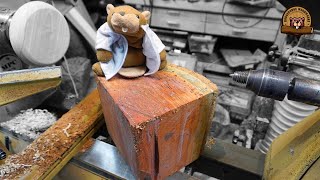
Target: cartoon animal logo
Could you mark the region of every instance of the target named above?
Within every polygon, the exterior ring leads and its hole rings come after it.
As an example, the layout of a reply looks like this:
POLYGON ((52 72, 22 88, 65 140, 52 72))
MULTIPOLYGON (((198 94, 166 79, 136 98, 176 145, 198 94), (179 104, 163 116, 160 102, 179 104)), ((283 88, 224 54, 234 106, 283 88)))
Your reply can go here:
POLYGON ((309 34, 313 33, 313 29, 311 26, 311 16, 309 12, 304 8, 302 7, 296 6, 288 9, 284 12, 282 19, 282 23, 281 32, 283 33, 295 35, 309 34))
POLYGON ((305 21, 304 17, 290 17, 290 26, 297 28, 295 29, 301 29, 299 28, 304 27, 304 19, 305 21))

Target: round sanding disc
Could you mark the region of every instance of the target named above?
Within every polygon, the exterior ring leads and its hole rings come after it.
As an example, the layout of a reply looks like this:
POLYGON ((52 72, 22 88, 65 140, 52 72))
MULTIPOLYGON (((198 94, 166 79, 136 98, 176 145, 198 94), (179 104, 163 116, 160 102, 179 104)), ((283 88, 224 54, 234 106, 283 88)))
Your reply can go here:
POLYGON ((70 36, 69 29, 67 22, 63 15, 55 8, 51 5, 40 1, 33 1, 25 4, 16 11, 11 20, 9 30, 9 36, 11 44, 16 54, 27 64, 34 65, 44 66, 53 64, 60 60, 66 52, 69 45, 70 36))
POLYGON ((145 66, 140 66, 136 67, 133 67, 121 68, 118 73, 122 76, 129 78, 134 78, 142 76, 146 73, 146 69, 147 70, 145 66))

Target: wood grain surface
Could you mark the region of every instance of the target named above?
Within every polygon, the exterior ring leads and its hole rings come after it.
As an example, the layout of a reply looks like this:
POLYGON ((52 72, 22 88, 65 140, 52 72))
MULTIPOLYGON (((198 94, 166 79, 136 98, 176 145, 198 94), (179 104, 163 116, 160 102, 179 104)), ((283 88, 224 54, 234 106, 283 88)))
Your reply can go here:
POLYGON ((184 68, 170 65, 168 67, 154 75, 132 79, 127 79, 117 76, 108 81, 103 77, 98 77, 97 80, 104 115, 106 120, 108 131, 113 139, 119 150, 136 175, 140 179, 148 178, 155 179, 163 179, 172 174, 193 161, 198 158, 203 146, 205 142, 206 133, 209 127, 209 121, 212 119, 214 110, 216 97, 218 92, 217 87, 209 80, 202 76, 184 68))

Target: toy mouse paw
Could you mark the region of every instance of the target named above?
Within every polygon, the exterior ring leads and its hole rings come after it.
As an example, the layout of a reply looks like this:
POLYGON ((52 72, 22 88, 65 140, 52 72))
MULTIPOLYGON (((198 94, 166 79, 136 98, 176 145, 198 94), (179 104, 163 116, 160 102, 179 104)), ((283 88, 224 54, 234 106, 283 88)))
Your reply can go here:
POLYGON ((166 55, 166 51, 164 50, 163 49, 160 53, 160 57, 161 63, 159 69, 160 70, 164 69, 165 68, 167 64, 166 55))
POLYGON ((164 69, 167 65, 167 60, 165 60, 161 61, 161 63, 159 69, 160 70, 164 69))
POLYGON ((96 75, 100 76, 104 76, 104 74, 100 65, 100 63, 96 62, 98 63, 93 64, 92 69, 96 75))
POLYGON ((98 61, 103 62, 107 62, 111 60, 113 56, 111 52, 101 49, 98 49, 96 53, 96 54, 98 61))

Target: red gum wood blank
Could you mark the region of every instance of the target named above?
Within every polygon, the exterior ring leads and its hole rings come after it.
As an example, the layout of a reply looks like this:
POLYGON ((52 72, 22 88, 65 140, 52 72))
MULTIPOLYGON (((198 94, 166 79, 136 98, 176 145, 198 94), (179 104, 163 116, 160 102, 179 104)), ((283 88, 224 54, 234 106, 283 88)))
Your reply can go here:
POLYGON ((101 100, 108 131, 123 157, 131 167, 134 174, 140 179, 163 179, 189 164, 193 161, 198 158, 205 142, 206 133, 209 127, 209 123, 213 115, 216 97, 218 93, 217 87, 209 80, 202 76, 184 68, 178 67, 170 64, 168 67, 154 75, 132 79, 127 79, 116 76, 107 82, 104 77, 97 77, 98 88, 101 100))

